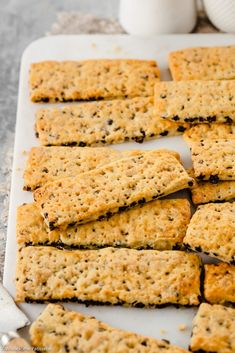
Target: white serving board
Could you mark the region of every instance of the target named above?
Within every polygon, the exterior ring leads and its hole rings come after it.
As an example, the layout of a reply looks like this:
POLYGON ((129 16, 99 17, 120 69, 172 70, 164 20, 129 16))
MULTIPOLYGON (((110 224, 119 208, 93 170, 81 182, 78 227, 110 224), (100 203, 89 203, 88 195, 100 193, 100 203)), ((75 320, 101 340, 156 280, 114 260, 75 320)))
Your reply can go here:
MULTIPOLYGON (((30 192, 22 191, 23 181, 22 177, 27 156, 27 152, 33 146, 39 145, 34 133, 35 111, 39 108, 46 106, 45 104, 32 104, 29 100, 28 75, 30 63, 45 60, 74 60, 104 58, 156 59, 161 69, 161 79, 166 80, 170 78, 167 66, 167 56, 170 51, 193 46, 210 46, 235 44, 235 35, 215 34, 204 34, 200 35, 192 34, 189 35, 165 35, 148 38, 142 38, 125 35, 83 35, 55 36, 42 38, 30 44, 25 50, 22 57, 20 76, 17 117, 13 167, 7 239, 6 255, 4 273, 4 285, 14 298, 15 292, 14 279, 15 275, 16 253, 17 249, 15 237, 16 213, 17 206, 23 203, 32 202, 32 196, 30 192)), ((151 336, 155 338, 164 338, 182 347, 187 348, 189 344, 191 329, 191 323, 196 310, 187 308, 177 309, 173 307, 169 307, 162 309, 147 309, 104 306, 86 306, 78 304, 64 304, 68 308, 92 315, 115 327, 151 336), (185 332, 179 331, 179 324, 186 324, 185 332)), ((138 148, 145 149, 170 148, 179 152, 186 167, 190 166, 190 152, 182 137, 167 137, 161 139, 149 141, 141 144, 131 142, 113 146, 118 149, 134 149, 138 148)), ((31 320, 35 320, 45 306, 40 304, 21 304, 20 306, 31 320)), ((27 335, 27 330, 24 330, 24 335, 27 335)))

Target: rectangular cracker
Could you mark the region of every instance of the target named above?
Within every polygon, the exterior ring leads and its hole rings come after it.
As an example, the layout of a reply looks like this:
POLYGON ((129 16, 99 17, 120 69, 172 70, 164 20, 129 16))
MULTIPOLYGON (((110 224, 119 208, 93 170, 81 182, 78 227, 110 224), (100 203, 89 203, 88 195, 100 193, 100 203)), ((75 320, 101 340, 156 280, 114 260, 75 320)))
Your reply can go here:
POLYGON ((156 114, 163 118, 177 122, 198 123, 210 123, 214 122, 219 123, 235 123, 235 97, 234 93, 235 89, 235 81, 177 81, 157 82, 155 85, 155 102, 156 114))
MULTIPOLYGON (((193 184, 194 185, 190 188, 192 200, 194 204, 203 204, 211 202, 220 201, 230 201, 235 199, 235 181, 220 181, 216 184, 212 184, 211 182, 207 181, 198 181, 194 179, 193 184)), ((192 178, 195 178, 195 174, 193 169, 189 169, 191 170, 187 170, 188 173, 192 178)))
POLYGON ((91 100, 121 98, 130 98, 140 96, 153 96, 154 84, 160 77, 160 73, 156 61, 145 60, 115 59, 117 60, 101 59, 99 60, 73 61, 46 61, 33 63, 30 68, 30 76, 29 80, 30 86, 30 97, 33 102, 63 102, 70 101, 91 100))
POLYGON ((200 181, 204 180, 208 180, 215 184, 222 180, 235 180, 235 139, 224 139, 212 140, 208 139, 192 143, 191 145, 192 159, 195 176, 200 181))
POLYGON ((106 323, 99 321, 94 317, 88 316, 78 312, 68 310, 57 304, 49 304, 31 326, 30 331, 31 340, 34 347, 39 347, 42 351, 46 347, 50 353, 62 353, 67 352, 74 353, 78 353, 78 346, 81 352, 90 353, 98 352, 101 353, 133 352, 144 353, 187 353, 187 351, 162 340, 159 340, 108 326, 106 323))
POLYGON ((55 146, 51 147, 33 147, 30 151, 26 166, 24 173, 24 190, 34 190, 48 182, 70 176, 74 176, 86 172, 127 156, 133 156, 139 153, 138 151, 119 151, 109 148, 105 148, 101 147, 97 148, 83 147, 68 147, 55 146))
POLYGON ((235 259, 235 202, 230 203, 226 201, 225 203, 209 204, 199 206, 190 221, 185 237, 183 241, 185 246, 196 251, 201 251, 208 255, 215 257, 225 262, 234 263, 235 259))
POLYGON ((41 213, 48 227, 52 230, 55 228, 66 228, 67 226, 75 223, 80 224, 99 219, 108 218, 113 214, 166 195, 188 187, 192 182, 185 170, 177 159, 173 155, 156 151, 146 151, 137 156, 121 159, 89 172, 81 174, 76 177, 70 177, 49 183, 34 192, 34 196, 35 200, 41 209, 41 213))
POLYGON ((189 124, 180 124, 162 119, 155 114, 153 102, 153 97, 138 97, 130 99, 106 101, 82 103, 81 104, 61 107, 56 107, 38 110, 36 114, 36 134, 39 138, 40 144, 45 146, 52 145, 95 146, 119 143, 127 141, 134 141, 140 143, 148 139, 165 136, 173 136, 181 134, 189 124))
POLYGON ((69 246, 75 248, 100 248, 108 246, 142 249, 170 250, 179 248, 182 244, 190 218, 190 204, 187 199, 167 199, 153 201, 146 204, 115 215, 110 218, 99 221, 90 222, 79 226, 72 226, 65 230, 55 230, 48 232, 40 212, 36 204, 25 204, 19 207, 17 211, 17 241, 20 246, 31 245, 46 245, 50 244, 55 245, 69 246))
POLYGON ((191 340, 190 344, 190 348, 193 352, 208 353, 235 353, 235 309, 227 307, 220 305, 211 305, 206 303, 202 303, 193 321, 193 327, 191 340))
POLYGON ((200 124, 192 126, 185 131, 183 135, 184 140, 186 141, 189 146, 190 147, 193 142, 196 142, 202 140, 208 139, 212 140, 223 139, 235 139, 235 124, 219 124, 214 123, 210 124, 200 124))
POLYGON ((201 262, 199 256, 179 251, 167 251, 106 248, 98 250, 63 250, 51 247, 28 247, 20 249, 18 256, 16 279, 16 300, 30 302, 64 300, 72 300, 85 303, 105 303, 115 305, 138 306, 158 306, 168 304, 191 305, 198 305, 200 298, 200 280, 201 262))
POLYGON ((234 64, 235 56, 235 46, 222 46, 218 47, 199 47, 189 48, 172 52, 169 55, 168 60, 169 66, 173 80, 228 80, 235 79, 235 68, 234 64))
MULTIPOLYGON (((120 151, 109 148, 74 147, 70 147, 55 146, 51 147, 33 147, 30 151, 24 174, 24 189, 30 191, 42 186, 46 183, 66 177, 74 176, 94 169, 111 162, 125 157, 138 155, 143 153, 143 151, 134 150, 124 151, 120 151)), ((161 148, 160 153, 172 154, 176 158, 180 161, 180 157, 177 152, 161 148)))
POLYGON ((206 264, 204 268, 205 268, 204 290, 204 294, 206 301, 212 304, 218 304, 235 303, 235 266, 223 263, 217 264, 206 264))

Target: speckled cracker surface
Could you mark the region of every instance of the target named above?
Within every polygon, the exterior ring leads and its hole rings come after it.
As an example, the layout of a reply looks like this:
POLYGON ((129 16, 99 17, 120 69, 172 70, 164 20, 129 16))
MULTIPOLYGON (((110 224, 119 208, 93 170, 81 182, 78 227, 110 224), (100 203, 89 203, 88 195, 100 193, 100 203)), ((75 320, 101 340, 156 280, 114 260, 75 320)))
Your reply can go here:
POLYGON ((182 243, 190 218, 190 205, 187 199, 167 199, 165 200, 157 200, 119 214, 116 214, 110 218, 99 221, 90 222, 79 226, 72 226, 64 230, 55 230, 48 232, 39 210, 36 204, 26 204, 19 207, 17 214, 17 241, 20 246, 28 244, 36 245, 41 244, 65 245, 80 248, 99 248, 109 246, 135 248, 150 248, 160 250, 168 250, 178 248, 182 243))
POLYGON ((188 227, 184 241, 185 246, 197 251, 201 251, 213 257, 216 257, 221 260, 232 264, 235 260, 235 236, 234 238, 235 230, 235 202, 232 203, 226 202, 224 203, 212 204, 214 203, 199 206, 192 217, 188 227))
POLYGON ((190 147, 192 142, 208 139, 214 140, 221 139, 235 139, 235 124, 221 124, 213 123, 211 124, 201 124, 195 125, 191 127, 184 132, 183 137, 190 147))
POLYGON ((153 95, 154 87, 154 83, 159 80, 160 74, 158 67, 155 61, 141 60, 131 60, 127 59, 119 60, 104 60, 73 61, 45 61, 32 64, 30 68, 30 76, 29 80, 30 86, 30 97, 33 102, 63 102, 68 101, 91 100, 121 98, 129 98, 139 96, 149 96, 153 95))
POLYGON ((141 353, 187 353, 185 350, 169 344, 165 341, 153 339, 145 336, 113 328, 95 318, 76 312, 66 310, 62 306, 54 304, 49 304, 46 308, 33 324, 30 329, 30 333, 32 342, 35 347, 43 348, 48 347, 51 353, 62 353, 67 352, 74 353, 78 353, 77 346, 82 352, 91 353, 99 352, 100 353, 126 353, 135 351, 141 353))
POLYGON ((235 89, 235 81, 197 81, 177 81, 157 82, 155 85, 155 102, 156 114, 163 118, 177 122, 198 123, 210 123, 214 122, 219 123, 235 123, 235 97, 234 93, 235 89))
POLYGON ((83 147, 68 147, 54 146, 52 147, 33 147, 30 151, 24 175, 24 189, 29 190, 33 190, 43 185, 48 182, 70 176, 74 176, 94 169, 118 159, 140 153, 137 151, 125 151, 121 152, 110 148, 105 148, 101 147, 97 148, 83 147))
POLYGON ((217 264, 206 264, 205 267, 204 291, 205 300, 212 304, 216 303, 218 304, 229 303, 235 303, 235 266, 224 263, 217 264))
POLYGON ((188 124, 180 124, 162 119, 155 114, 153 102, 153 97, 138 97, 138 98, 97 102, 82 103, 78 105, 74 105, 56 108, 40 109, 36 115, 36 132, 39 138, 41 145, 66 145, 89 146, 106 145, 130 141, 135 141, 141 143, 145 140, 158 137, 180 135, 186 128, 188 124))
POLYGON ((199 47, 189 48, 172 52, 169 55, 168 61, 173 80, 230 80, 235 78, 235 68, 234 64, 235 60, 235 46, 222 46, 220 47, 199 47))
POLYGON ((190 346, 191 350, 195 352, 201 352, 230 353, 234 353, 235 349, 235 309, 227 307, 220 305, 212 305, 204 303, 201 304, 197 313, 193 321, 193 328, 190 346))
POLYGON ((230 140, 226 139, 212 140, 206 139, 208 140, 202 140, 198 142, 193 142, 191 145, 192 159, 195 176, 198 180, 208 180, 212 182, 212 183, 216 183, 220 180, 235 180, 235 139, 230 140))
POLYGON ((34 197, 40 208, 45 221, 51 230, 58 227, 65 228, 69 225, 76 223, 86 223, 93 220, 100 220, 115 213, 123 211, 129 208, 163 196, 188 187, 191 183, 191 179, 177 159, 169 153, 162 153, 158 151, 146 151, 137 156, 126 158, 116 161, 99 168, 75 177, 64 178, 47 184, 34 192, 34 197))
POLYGON ((114 305, 141 306, 157 306, 167 304, 198 305, 200 298, 200 272, 201 262, 199 256, 179 251, 162 251, 106 248, 99 250, 61 250, 51 247, 29 247, 21 248, 18 257, 16 280, 16 301, 25 301, 73 300, 88 303, 106 303, 114 305))
MULTIPOLYGON (((219 181, 218 183, 214 184, 208 181, 198 181, 194 179, 193 184, 193 185, 190 189, 193 203, 196 204, 203 204, 211 202, 220 201, 230 201, 235 199, 235 181, 219 181)), ((191 169, 187 171, 189 175, 193 178, 195 177, 195 175, 193 169, 191 169)))

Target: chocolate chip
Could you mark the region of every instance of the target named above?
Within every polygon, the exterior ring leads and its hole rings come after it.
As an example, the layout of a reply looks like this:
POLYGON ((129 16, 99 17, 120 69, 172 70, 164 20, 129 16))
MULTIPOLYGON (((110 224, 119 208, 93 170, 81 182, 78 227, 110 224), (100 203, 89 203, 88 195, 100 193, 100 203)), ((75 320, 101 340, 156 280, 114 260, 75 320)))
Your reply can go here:
POLYGON ((168 134, 168 130, 166 130, 162 132, 159 134, 162 136, 167 136, 168 134))
POLYGON ((202 252, 202 250, 200 246, 196 246, 195 249, 196 251, 201 252, 202 252))
POLYGON ((56 227, 55 228, 55 223, 53 222, 49 222, 49 227, 51 231, 55 229, 56 227))
POLYGON ((233 123, 233 120, 228 116, 226 116, 225 119, 226 119, 226 123, 233 123))
POLYGON ((68 344, 65 344, 64 346, 65 352, 69 353, 70 351, 68 344))
POLYGON ((113 120, 111 119, 110 118, 107 122, 108 125, 112 125, 113 124, 113 120))
POLYGON ((145 198, 143 198, 139 200, 138 203, 140 205, 145 204, 143 203, 147 203, 146 202, 145 198))
POLYGON ((196 178, 199 180, 204 180, 205 176, 206 175, 201 174, 196 178))
POLYGON ((167 342, 165 343, 170 344, 170 341, 165 339, 162 339, 162 341, 167 342))
POLYGON ((86 143, 82 141, 80 141, 78 145, 80 146, 78 147, 85 147, 86 145, 86 143))
POLYGON ((177 129, 178 132, 184 132, 186 129, 184 126, 180 125, 177 129))
POLYGON ((194 117, 190 118, 186 118, 184 119, 186 123, 187 122, 192 123, 193 122, 198 119, 196 118, 198 117, 194 117))
POLYGON ((120 213, 121 212, 125 211, 128 207, 129 206, 120 206, 119 209, 120 213))
POLYGON ((45 103, 48 103, 49 102, 49 98, 47 97, 43 97, 39 100, 45 103))
POLYGON ((138 143, 143 143, 144 139, 144 137, 142 136, 137 137, 139 136, 135 137, 134 136, 133 140, 138 143))
POLYGON ((209 179, 209 181, 213 184, 217 184, 219 182, 219 178, 218 175, 211 175, 209 179))
POLYGON ((215 122, 216 120, 216 116, 208 116, 207 119, 208 122, 215 122))

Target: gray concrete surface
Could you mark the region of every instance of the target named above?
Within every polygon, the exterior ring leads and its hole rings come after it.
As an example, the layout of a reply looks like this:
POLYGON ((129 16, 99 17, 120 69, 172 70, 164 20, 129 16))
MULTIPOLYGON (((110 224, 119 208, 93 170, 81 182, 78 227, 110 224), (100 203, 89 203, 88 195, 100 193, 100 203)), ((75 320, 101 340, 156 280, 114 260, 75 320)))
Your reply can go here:
POLYGON ((25 47, 32 41, 44 35, 50 30, 51 26, 56 20, 57 13, 63 11, 79 11, 92 14, 103 17, 116 17, 118 8, 118 0, 19 0, 0 0, 0 281, 1 281, 5 239, 7 219, 7 209, 10 180, 10 174, 15 124, 17 101, 18 83, 19 67, 21 55, 25 47))

